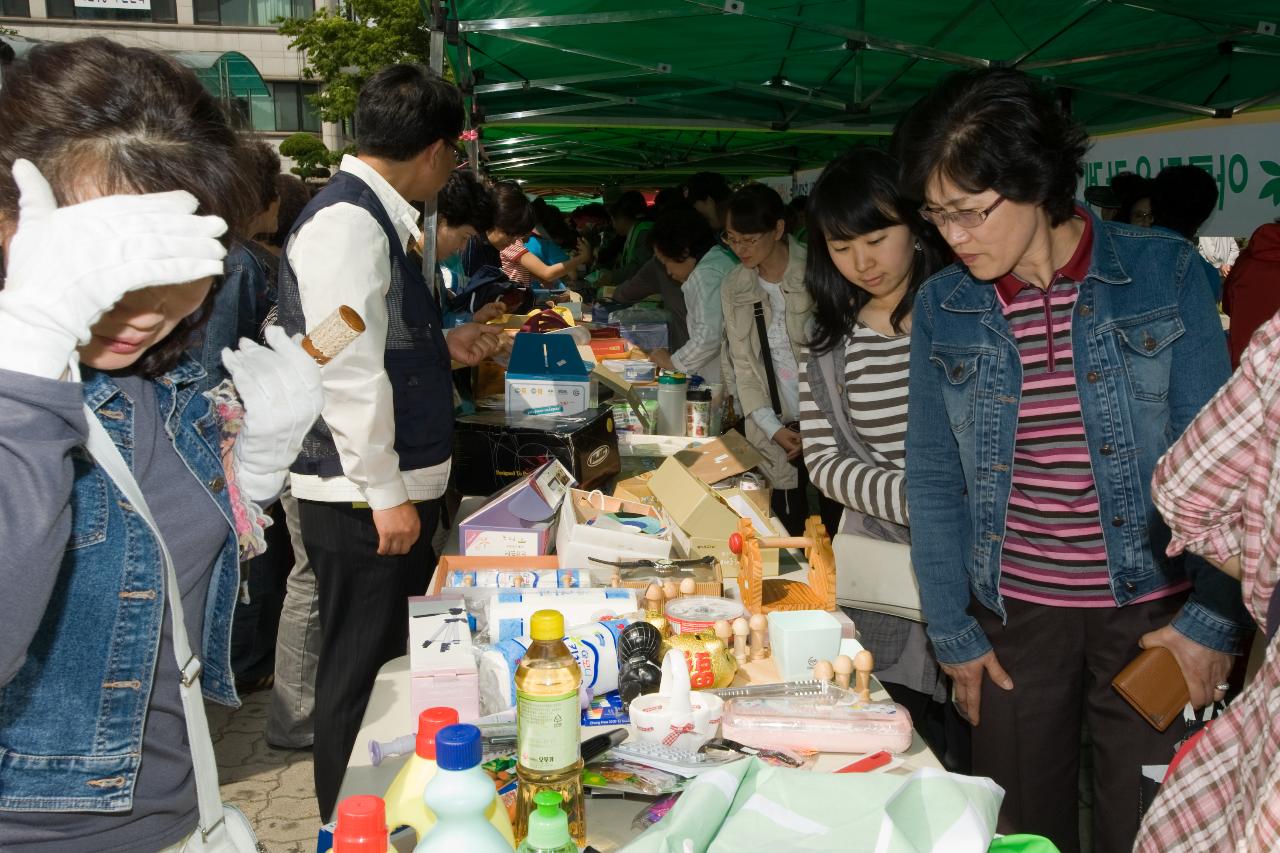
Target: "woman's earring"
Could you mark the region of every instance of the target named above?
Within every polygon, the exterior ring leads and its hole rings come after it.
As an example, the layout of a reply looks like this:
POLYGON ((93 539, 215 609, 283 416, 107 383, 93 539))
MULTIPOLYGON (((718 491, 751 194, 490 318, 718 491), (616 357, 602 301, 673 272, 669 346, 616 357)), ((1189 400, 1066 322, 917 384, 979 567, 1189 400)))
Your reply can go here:
POLYGON ((914 243, 914 252, 922 252, 922 243, 917 239, 914 243))

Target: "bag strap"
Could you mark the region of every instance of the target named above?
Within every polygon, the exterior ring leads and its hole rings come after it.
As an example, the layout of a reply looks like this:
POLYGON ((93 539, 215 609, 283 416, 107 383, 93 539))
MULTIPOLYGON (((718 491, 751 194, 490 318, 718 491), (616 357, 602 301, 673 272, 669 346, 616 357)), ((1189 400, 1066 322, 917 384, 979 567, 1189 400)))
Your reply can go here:
POLYGON ((763 300, 754 303, 754 314, 770 396, 771 406, 779 418, 783 417, 777 385, 774 366, 765 321, 763 300))
POLYGON ((195 777, 199 812, 199 827, 202 837, 207 838, 223 819, 223 807, 219 791, 216 760, 200 689, 201 662, 191 649, 186 629, 182 601, 173 560, 137 482, 122 456, 93 411, 85 404, 84 413, 88 426, 87 448, 96 461, 110 477, 150 528, 155 536, 165 564, 164 584, 170 613, 173 646, 180 674, 179 691, 181 697, 195 777))

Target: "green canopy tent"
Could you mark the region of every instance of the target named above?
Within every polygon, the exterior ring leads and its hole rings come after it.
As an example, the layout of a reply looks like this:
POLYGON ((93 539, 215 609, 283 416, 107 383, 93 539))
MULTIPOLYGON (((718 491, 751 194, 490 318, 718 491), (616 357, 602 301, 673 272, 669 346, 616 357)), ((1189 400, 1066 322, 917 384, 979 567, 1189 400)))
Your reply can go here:
POLYGON ((1218 4, 1195 0, 629 0, 451 0, 445 9, 450 58, 474 108, 487 166, 495 175, 522 178, 529 187, 668 184, 699 170, 718 170, 730 175, 778 175, 822 163, 860 137, 885 138, 902 111, 946 74, 960 68, 1016 67, 1045 78, 1093 133, 1207 117, 1224 118, 1280 104, 1280 9, 1274 0, 1239 0, 1218 4))

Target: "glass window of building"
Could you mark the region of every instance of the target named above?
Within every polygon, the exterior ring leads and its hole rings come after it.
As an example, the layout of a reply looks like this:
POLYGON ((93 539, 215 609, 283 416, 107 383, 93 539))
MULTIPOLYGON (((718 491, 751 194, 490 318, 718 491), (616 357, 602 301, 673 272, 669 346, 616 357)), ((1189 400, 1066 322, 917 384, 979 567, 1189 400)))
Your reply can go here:
POLYGON ((30 17, 29 0, 0 0, 0 15, 8 17, 30 17))
POLYGON ((320 84, 276 81, 266 83, 272 94, 271 99, 254 98, 249 107, 254 130, 270 132, 292 132, 303 131, 319 133, 321 129, 321 119, 307 98, 318 93, 320 84))
POLYGON ((196 23, 229 26, 273 27, 278 18, 309 18, 314 10, 314 0, 194 0, 194 14, 196 23))
MULTIPOLYGON (((53 18, 104 21, 137 22, 176 22, 176 0, 152 0, 148 3, 139 2, 138 6, 143 8, 120 9, 114 8, 92 8, 76 7, 73 0, 47 0, 47 16, 53 18)), ((30 0, 0 0, 8 8, 10 3, 19 3, 25 8, 30 0)))

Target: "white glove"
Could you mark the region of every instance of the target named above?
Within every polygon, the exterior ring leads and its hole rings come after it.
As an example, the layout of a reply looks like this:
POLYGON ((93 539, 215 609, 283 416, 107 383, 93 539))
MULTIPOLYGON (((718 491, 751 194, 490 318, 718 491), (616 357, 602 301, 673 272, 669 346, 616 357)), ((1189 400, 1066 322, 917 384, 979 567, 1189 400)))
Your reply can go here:
POLYGON ((9 248, 5 286, 0 293, 0 367, 46 378, 60 379, 75 357, 76 347, 89 342, 91 327, 129 291, 146 287, 185 283, 222 273, 226 249, 217 239, 227 228, 220 217, 194 215, 199 202, 185 190, 152 194, 108 196, 59 208, 47 180, 31 162, 21 159, 13 163, 12 174, 20 194, 17 227, 9 248))
POLYGON ((264 334, 270 349, 242 337, 238 352, 223 348, 223 363, 235 385, 245 410, 244 423, 234 445, 237 478, 241 491, 252 500, 264 502, 274 498, 280 491, 289 467, 298 455, 305 436, 320 415, 323 402, 320 366, 300 347, 301 334, 291 339, 279 326, 269 326, 264 334))

